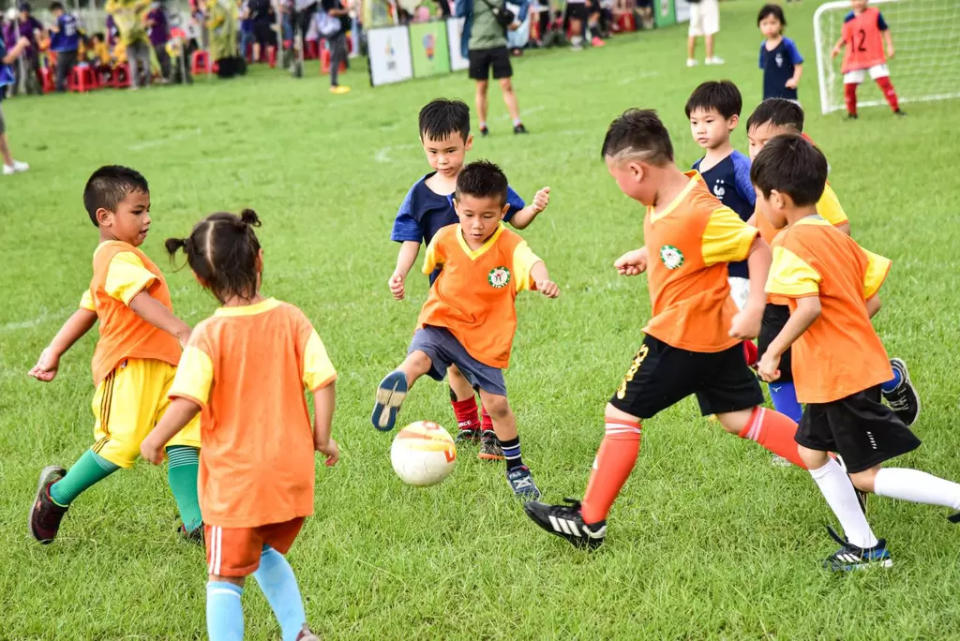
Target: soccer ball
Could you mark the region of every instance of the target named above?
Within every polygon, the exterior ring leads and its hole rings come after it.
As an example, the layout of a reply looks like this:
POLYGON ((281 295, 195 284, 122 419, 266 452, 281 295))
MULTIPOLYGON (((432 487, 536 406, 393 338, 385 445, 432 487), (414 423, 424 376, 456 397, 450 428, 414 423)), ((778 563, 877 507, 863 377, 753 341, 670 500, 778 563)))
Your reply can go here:
POLYGON ((453 439, 443 427, 431 421, 417 421, 401 429, 394 438, 391 447, 391 461, 394 471, 401 480, 410 485, 417 486, 429 486, 440 482, 452 472, 456 461, 456 447, 453 439))

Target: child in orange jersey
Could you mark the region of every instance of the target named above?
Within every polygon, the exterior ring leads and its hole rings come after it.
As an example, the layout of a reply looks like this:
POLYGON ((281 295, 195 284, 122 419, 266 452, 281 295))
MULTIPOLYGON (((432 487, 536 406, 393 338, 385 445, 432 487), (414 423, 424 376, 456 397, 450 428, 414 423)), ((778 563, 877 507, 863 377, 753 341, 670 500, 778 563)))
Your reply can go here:
POLYGON ((508 209, 506 177, 495 164, 482 161, 469 164, 458 174, 454 202, 459 223, 441 228, 428 246, 423 268, 425 275, 441 268, 418 318, 417 328, 405 359, 398 369, 387 375, 378 387, 372 421, 379 430, 390 431, 409 387, 425 373, 440 381, 453 364, 478 392, 492 419, 494 431, 506 461, 508 483, 518 496, 535 498, 540 495, 528 468, 523 462, 514 416, 507 400, 503 371, 507 367, 516 327, 515 297, 520 291, 533 289, 550 298, 559 296, 559 288, 549 278, 546 266, 519 235, 506 229, 501 221, 508 209))
POLYGON ((631 109, 615 120, 608 129, 602 152, 609 171, 625 194, 647 206, 644 221, 644 247, 624 254, 613 265, 621 275, 637 275, 647 270, 653 317, 644 329, 646 337, 605 410, 605 432, 582 503, 552 506, 532 500, 524 506, 528 516, 544 529, 580 547, 595 548, 604 542, 607 514, 634 465, 640 447, 642 419, 647 419, 694 393, 704 416, 714 414, 725 430, 752 441, 800 466, 795 439, 796 423, 780 413, 759 407, 763 400, 759 383, 745 362, 741 341, 758 335, 765 299, 763 287, 770 261, 770 250, 754 228, 714 197, 697 171, 683 172, 675 165, 669 134, 654 111, 631 109), (727 275, 728 263, 747 260, 750 284, 748 301, 740 312, 731 298, 727 275))
POLYGON ((883 462, 917 448, 921 442, 892 410, 881 402, 881 386, 892 374, 888 356, 869 319, 881 308, 877 292, 890 270, 890 260, 866 251, 819 216, 815 208, 826 181, 827 163, 821 152, 797 135, 784 135, 773 138, 756 157, 751 172, 761 210, 775 228, 786 228, 776 236, 767 291, 788 298, 791 317, 760 358, 759 371, 764 380, 775 381, 780 373, 780 357, 792 344, 794 379, 799 400, 806 404, 796 435, 800 455, 844 530, 846 540, 831 532, 843 546, 825 561, 825 566, 839 572, 867 566, 890 566, 892 562, 884 540, 874 536, 847 477, 860 490, 894 498, 960 509, 960 484, 909 468, 881 468, 883 462), (834 451, 842 455, 847 471, 827 455, 834 451))
MULTIPOLYGON (((167 396, 182 349, 190 334, 190 327, 173 314, 170 294, 161 270, 138 248, 144 241, 151 225, 149 188, 146 179, 133 169, 107 165, 95 171, 86 184, 83 198, 89 217, 99 230, 100 242, 93 255, 93 276, 78 308, 59 331, 28 374, 47 383, 56 376, 61 356, 99 320, 99 337, 92 360, 93 379, 96 386, 92 407, 96 419, 94 429, 95 444, 80 457, 68 472, 59 466, 47 466, 41 473, 30 515, 30 533, 41 543, 51 543, 70 504, 80 493, 120 468, 130 468, 139 454, 141 442, 170 405, 167 396)), ((197 542, 202 535, 200 510, 197 500, 197 449, 201 443, 197 421, 165 445, 169 460, 168 479, 183 521, 179 532, 197 542)))
POLYGON ((284 558, 308 515, 312 515, 314 498, 314 450, 324 453, 328 467, 336 464, 340 451, 330 435, 336 374, 318 334, 299 308, 260 294, 263 254, 252 227, 260 225, 255 212, 246 209, 240 217, 227 213, 213 213, 195 226, 187 239, 167 239, 166 246, 171 255, 182 248, 198 281, 220 301, 222 307, 196 327, 186 348, 170 393, 171 408, 141 445, 142 456, 156 464, 162 460, 162 445, 200 412, 203 447, 199 479, 200 502, 204 517, 209 576, 207 588, 207 625, 210 641, 243 639, 242 593, 245 576, 254 575, 281 625, 283 641, 319 641, 307 626, 302 599, 291 567, 284 558), (316 404, 312 426, 303 389, 311 390, 316 404))

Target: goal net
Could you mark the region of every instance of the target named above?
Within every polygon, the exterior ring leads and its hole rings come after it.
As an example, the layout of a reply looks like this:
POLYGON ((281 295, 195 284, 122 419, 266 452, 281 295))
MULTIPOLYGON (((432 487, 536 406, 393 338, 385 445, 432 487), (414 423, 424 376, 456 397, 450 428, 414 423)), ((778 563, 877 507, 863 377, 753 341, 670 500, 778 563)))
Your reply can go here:
MULTIPOLYGON (((960 97, 960 59, 957 55, 960 50, 960 0, 871 0, 869 4, 880 11, 891 32, 895 54, 888 62, 891 79, 901 103, 960 97)), ((845 17, 851 10, 851 3, 845 0, 822 4, 814 14, 814 29, 821 107, 824 114, 844 108, 843 84, 840 69, 843 52, 832 60, 830 55, 832 48, 840 38, 845 17)), ((887 105, 882 94, 874 82, 866 80, 858 91, 858 106, 887 105)))

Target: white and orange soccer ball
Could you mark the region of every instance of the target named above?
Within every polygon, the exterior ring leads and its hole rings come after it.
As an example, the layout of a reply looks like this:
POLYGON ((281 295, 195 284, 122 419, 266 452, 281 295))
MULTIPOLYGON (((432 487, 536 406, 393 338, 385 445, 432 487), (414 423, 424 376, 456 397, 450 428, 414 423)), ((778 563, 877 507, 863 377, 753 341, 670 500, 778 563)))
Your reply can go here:
POLYGON ((401 480, 410 485, 417 486, 429 486, 440 482, 450 474, 455 466, 457 453, 454 440, 444 428, 438 424, 430 421, 417 421, 401 429, 394 438, 391 447, 391 461, 394 471, 401 480))

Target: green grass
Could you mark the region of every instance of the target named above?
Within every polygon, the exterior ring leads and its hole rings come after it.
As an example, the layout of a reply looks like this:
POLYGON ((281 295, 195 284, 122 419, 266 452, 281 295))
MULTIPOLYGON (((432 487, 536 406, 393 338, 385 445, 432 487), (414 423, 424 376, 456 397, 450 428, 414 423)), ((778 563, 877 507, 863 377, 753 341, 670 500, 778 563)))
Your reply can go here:
MULTIPOLYGON (((258 69, 244 79, 128 93, 108 92, 3 101, 11 145, 32 171, 0 180, 0 292, 0 521, 5 544, 0 552, 0 639, 203 639, 205 566, 201 550, 175 540, 175 509, 161 469, 143 465, 114 475, 76 500, 54 545, 38 546, 26 533, 26 516, 39 469, 49 463, 71 464, 91 443, 90 335, 68 352, 57 380, 44 386, 25 374, 86 288, 96 236, 81 205, 80 192, 89 172, 104 162, 139 168, 151 181, 154 223, 143 249, 163 266, 162 239, 185 232, 209 211, 255 207, 265 222, 259 233, 266 252, 265 293, 294 302, 314 321, 340 372, 335 432, 344 455, 336 469, 318 468, 316 512, 290 554, 313 626, 330 639, 957 639, 960 533, 945 520, 946 510, 874 498, 869 516, 879 535, 889 538, 896 564, 891 570, 847 577, 826 575, 818 562, 835 548, 822 529, 833 517, 806 473, 770 466, 770 455, 701 418, 690 399, 649 421, 639 462, 612 513, 607 544, 597 555, 581 553, 534 528, 509 494, 499 466, 482 464, 466 449, 452 478, 429 490, 405 487, 393 476, 387 455, 391 437, 374 431, 367 419, 376 382, 402 358, 426 290, 425 279, 411 276, 408 301, 394 303, 385 287, 397 253, 388 236, 394 213, 408 187, 428 169, 417 141, 416 112, 430 98, 453 95, 472 103, 473 88, 463 74, 370 90, 360 63, 343 78, 355 91, 332 97, 316 74, 295 82, 282 72, 258 69)), ((528 461, 549 500, 581 495, 602 429, 602 408, 631 360, 650 310, 644 279, 617 278, 611 261, 640 243, 642 208, 619 193, 598 155, 606 124, 627 106, 656 107, 672 132, 680 165, 698 158, 681 109, 692 87, 706 78, 732 78, 744 91, 746 116, 760 97, 754 2, 723 2, 718 51, 726 67, 684 69, 684 29, 616 37, 600 50, 535 52, 515 61, 515 85, 531 136, 513 137, 497 88, 491 88, 491 138, 477 140, 467 159, 495 159, 527 199, 544 184, 554 187, 551 207, 524 233, 563 290, 556 302, 525 294, 518 299, 520 326, 507 379, 528 461)), ((908 118, 895 120, 885 108, 865 109, 856 123, 818 115, 809 3, 789 6, 790 33, 810 63, 800 89, 811 133, 832 164, 831 178, 862 244, 895 260, 877 325, 890 353, 907 359, 925 406, 916 430, 926 444, 902 463, 958 478, 956 419, 960 382, 955 373, 953 346, 960 321, 955 276, 960 268, 955 153, 948 141, 958 102, 907 104, 908 118)), ((216 307, 185 270, 166 270, 177 312, 192 324, 216 307)), ((402 411, 404 420, 453 421, 444 386, 424 381, 402 411)), ((248 639, 279 639, 279 631, 257 587, 245 596, 248 639)), ((733 141, 746 150, 742 127, 733 141)))

